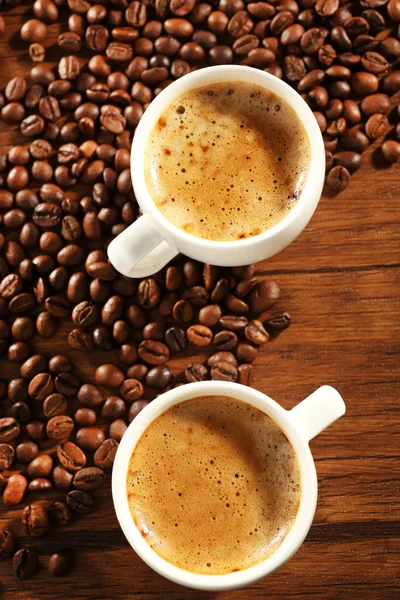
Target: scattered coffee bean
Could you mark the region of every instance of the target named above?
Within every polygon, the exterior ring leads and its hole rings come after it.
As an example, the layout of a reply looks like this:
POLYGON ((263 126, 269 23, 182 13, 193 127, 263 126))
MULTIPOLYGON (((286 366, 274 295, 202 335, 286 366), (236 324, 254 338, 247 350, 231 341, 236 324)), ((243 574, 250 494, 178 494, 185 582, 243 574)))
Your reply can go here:
POLYGON ((91 512, 94 507, 94 503, 93 499, 90 495, 83 491, 77 490, 73 490, 67 494, 66 499, 67 504, 71 510, 79 514, 87 514, 91 512))
POLYGON ((12 556, 14 548, 14 540, 12 534, 6 529, 0 531, 0 561, 6 560, 8 558, 12 556))
POLYGON ((49 528, 49 521, 47 509, 42 505, 38 503, 33 503, 26 506, 22 512, 21 519, 26 535, 34 537, 39 537, 45 534, 49 528))
POLYGON ((26 489, 28 484, 27 480, 23 475, 19 474, 12 474, 7 480, 5 488, 3 492, 3 501, 5 505, 15 505, 19 504, 22 500, 26 489))
POLYGON ((86 457, 84 453, 79 446, 70 441, 66 441, 58 446, 57 451, 57 456, 62 466, 69 471, 78 471, 84 467, 86 463, 86 457))
POLYGON ((96 489, 101 486, 104 482, 104 478, 105 476, 103 471, 97 467, 88 467, 80 470, 76 473, 73 480, 73 484, 76 489, 83 491, 90 491, 96 489))
POLYGON ((22 548, 16 552, 13 558, 13 564, 14 572, 17 578, 21 580, 26 580, 33 576, 36 572, 38 568, 38 559, 36 554, 34 550, 30 548, 22 548))
POLYGON ((112 439, 106 439, 100 446, 96 451, 94 455, 94 464, 99 468, 105 471, 109 471, 111 469, 115 456, 118 447, 118 443, 112 439))
POLYGON ((122 371, 116 366, 112 364, 104 364, 96 369, 95 377, 97 385, 102 385, 108 388, 116 388, 120 386, 124 380, 124 375, 122 371))
POLYGON ((63 491, 68 491, 72 484, 73 475, 63 468, 59 466, 56 466, 53 472, 53 479, 55 487, 63 491))
POLYGON ((51 574, 56 577, 61 577, 67 574, 70 570, 72 566, 72 555, 71 551, 67 550, 62 550, 52 554, 49 559, 48 565, 48 569, 51 574))
POLYGON ((73 519, 73 514, 71 510, 65 502, 59 501, 55 501, 50 507, 50 514, 52 518, 57 524, 62 526, 66 526, 72 523, 73 519))

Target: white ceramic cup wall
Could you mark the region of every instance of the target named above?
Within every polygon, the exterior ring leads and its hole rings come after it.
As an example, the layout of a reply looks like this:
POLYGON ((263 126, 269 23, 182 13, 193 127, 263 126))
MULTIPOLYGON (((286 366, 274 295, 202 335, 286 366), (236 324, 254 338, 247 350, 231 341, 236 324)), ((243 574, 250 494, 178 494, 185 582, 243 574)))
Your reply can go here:
POLYGON ((112 491, 115 510, 123 532, 134 550, 150 567, 163 576, 179 584, 192 588, 213 591, 229 590, 242 587, 266 576, 279 567, 297 551, 309 531, 314 516, 317 499, 317 479, 315 467, 308 442, 345 413, 345 405, 339 393, 333 387, 325 386, 320 388, 290 411, 285 410, 276 402, 259 391, 239 384, 216 381, 206 381, 182 386, 167 392, 143 409, 132 422, 121 440, 114 462, 112 477, 112 491), (293 525, 288 534, 275 552, 263 562, 242 571, 220 575, 195 574, 172 565, 156 553, 146 542, 137 528, 131 516, 127 499, 126 482, 128 467, 131 455, 139 439, 154 419, 174 405, 196 397, 205 395, 228 396, 243 401, 260 410, 272 418, 285 434, 296 452, 301 474, 301 495, 299 509, 293 525))
POLYGON ((325 152, 321 132, 311 110, 298 93, 287 84, 271 74, 249 67, 234 65, 225 65, 205 68, 191 73, 172 83, 155 98, 145 112, 136 130, 131 149, 131 173, 134 191, 143 215, 109 244, 108 253, 110 261, 119 272, 130 277, 141 277, 151 275, 158 271, 180 252, 194 259, 220 266, 239 266, 263 260, 279 252, 294 240, 308 224, 318 204, 323 186, 325 170, 325 152), (146 143, 157 121, 172 102, 192 89, 220 82, 242 82, 258 85, 274 93, 292 107, 307 132, 310 144, 311 158, 308 176, 302 193, 295 205, 285 218, 273 227, 254 237, 236 241, 212 241, 196 237, 181 230, 166 219, 157 208, 151 197, 146 184, 144 170, 146 143))

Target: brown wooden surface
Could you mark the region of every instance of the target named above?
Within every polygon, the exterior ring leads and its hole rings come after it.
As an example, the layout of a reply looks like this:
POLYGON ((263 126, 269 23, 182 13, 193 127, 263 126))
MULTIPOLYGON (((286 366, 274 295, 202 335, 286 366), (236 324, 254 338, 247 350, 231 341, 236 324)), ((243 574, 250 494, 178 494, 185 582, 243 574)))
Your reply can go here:
MULTIPOLYGON (((44 566, 50 552, 65 546, 77 548, 77 563, 70 575, 62 579, 51 578, 44 567, 33 579, 23 583, 13 578, 11 561, 0 563, 0 597, 9 600, 153 599, 238 599, 395 600, 400 597, 400 497, 399 364, 400 336, 399 317, 400 247, 399 202, 400 168, 376 170, 370 153, 363 158, 363 168, 353 177, 347 190, 336 198, 323 197, 316 214, 305 232, 284 252, 257 267, 258 274, 272 274, 282 288, 281 306, 293 315, 293 326, 263 349, 255 366, 254 386, 290 408, 322 384, 332 384, 341 392, 347 404, 347 415, 311 443, 319 476, 319 500, 315 520, 305 543, 292 560, 267 579, 241 591, 218 594, 207 594, 181 588, 153 573, 133 552, 119 529, 112 506, 109 483, 96 495, 96 510, 69 528, 53 532, 48 538, 30 541, 38 549, 44 566)), ((6 14, 8 45, 4 38, 0 41, 0 86, 16 74, 26 74, 31 64, 15 33, 27 8, 20 7, 6 14)), ((70 326, 66 323, 55 339, 35 346, 49 356, 62 351, 80 364, 79 372, 87 382, 93 377, 95 367, 105 361, 102 353, 75 356, 66 343, 65 334, 70 326)), ((11 510, 0 506, 0 523, 20 535, 19 509, 11 510)), ((1 144, 10 143, 14 136, 2 134, 1 144)), ((190 359, 186 356, 173 364, 177 369, 190 359)), ((50 27, 53 42, 58 25, 50 27)), ((7 375, 18 375, 16 369, 7 375)))

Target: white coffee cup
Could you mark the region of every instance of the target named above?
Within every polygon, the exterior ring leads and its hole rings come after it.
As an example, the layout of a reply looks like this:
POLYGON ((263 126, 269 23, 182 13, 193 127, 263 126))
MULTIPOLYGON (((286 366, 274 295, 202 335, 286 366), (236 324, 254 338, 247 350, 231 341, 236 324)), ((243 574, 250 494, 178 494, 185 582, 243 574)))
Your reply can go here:
POLYGON ((317 499, 317 480, 316 471, 308 442, 345 413, 345 404, 337 391, 329 386, 322 386, 290 411, 283 409, 278 403, 259 391, 239 384, 219 381, 205 381, 185 385, 167 392, 144 408, 129 426, 120 443, 114 462, 112 477, 112 491, 115 510, 121 527, 129 543, 139 556, 155 571, 174 582, 192 588, 213 591, 229 590, 245 586, 266 576, 279 567, 295 553, 302 543, 308 532, 314 516, 317 499), (228 396, 243 401, 268 415, 281 428, 296 452, 301 474, 301 493, 299 509, 292 527, 277 550, 263 562, 241 571, 220 575, 207 575, 193 573, 177 567, 158 555, 147 543, 137 528, 132 518, 128 504, 126 480, 130 458, 139 439, 154 419, 176 404, 204 395, 228 396))
POLYGON ((131 149, 131 173, 134 191, 143 215, 112 241, 108 248, 108 256, 114 267, 123 274, 130 277, 148 276, 158 271, 180 252, 194 259, 220 266, 238 266, 260 261, 277 253, 293 241, 307 225, 317 207, 323 187, 325 168, 325 152, 321 132, 310 108, 297 92, 287 84, 271 74, 249 67, 234 65, 225 65, 205 68, 191 73, 172 83, 155 98, 145 112, 136 130, 131 149), (157 121, 171 103, 189 90, 219 82, 242 82, 258 85, 274 93, 290 105, 303 125, 309 138, 311 157, 308 175, 300 197, 291 211, 276 225, 256 236, 238 241, 213 241, 193 236, 180 229, 167 220, 157 208, 146 186, 144 167, 146 143, 157 121))

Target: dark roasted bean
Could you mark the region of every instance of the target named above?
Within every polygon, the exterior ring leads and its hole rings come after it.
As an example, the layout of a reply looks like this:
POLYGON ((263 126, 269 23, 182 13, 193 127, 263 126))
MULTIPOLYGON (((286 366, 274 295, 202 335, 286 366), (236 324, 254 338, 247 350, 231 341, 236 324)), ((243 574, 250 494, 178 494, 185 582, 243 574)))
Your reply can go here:
POLYGON ((203 381, 209 378, 208 371, 206 367, 200 363, 192 363, 186 367, 185 372, 185 377, 187 382, 190 383, 199 381, 203 381))

